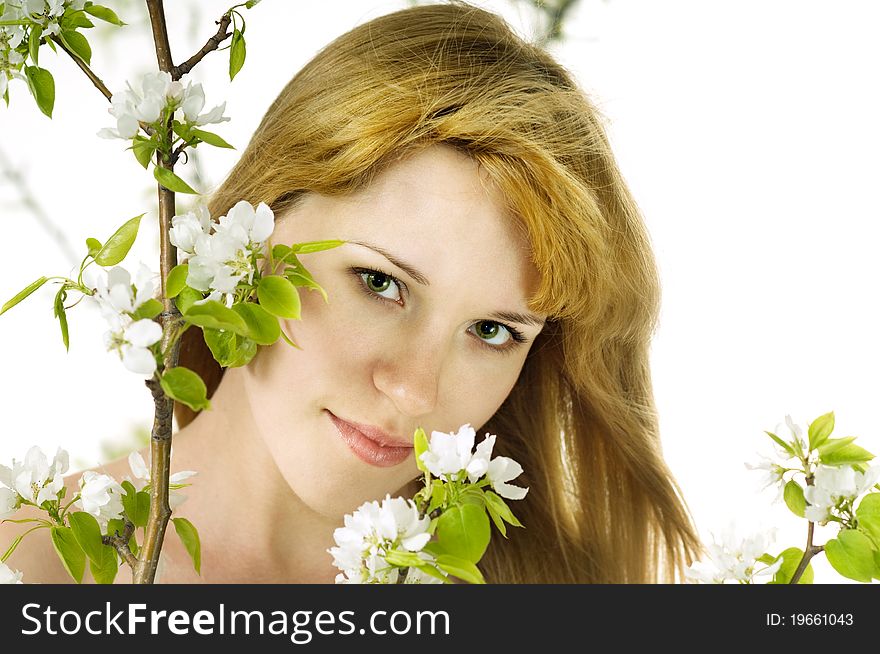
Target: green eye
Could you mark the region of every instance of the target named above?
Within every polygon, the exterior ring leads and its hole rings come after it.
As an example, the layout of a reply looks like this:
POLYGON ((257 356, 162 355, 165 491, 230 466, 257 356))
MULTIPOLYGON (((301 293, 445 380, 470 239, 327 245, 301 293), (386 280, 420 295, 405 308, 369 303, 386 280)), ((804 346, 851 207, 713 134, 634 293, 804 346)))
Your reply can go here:
POLYGON ((493 321, 479 321, 473 325, 474 333, 481 339, 493 345, 503 345, 511 339, 512 335, 505 326, 493 321))
POLYGON ((364 274, 366 286, 373 292, 380 293, 385 291, 390 287, 391 283, 390 277, 382 273, 376 272, 364 274))

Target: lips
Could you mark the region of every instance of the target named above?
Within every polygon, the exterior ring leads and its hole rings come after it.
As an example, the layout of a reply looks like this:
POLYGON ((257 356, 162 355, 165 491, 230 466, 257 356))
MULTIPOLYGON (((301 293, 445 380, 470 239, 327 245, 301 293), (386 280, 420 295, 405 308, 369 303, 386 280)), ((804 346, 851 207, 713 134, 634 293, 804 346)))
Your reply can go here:
POLYGON ((350 422, 338 417, 327 409, 327 414, 339 435, 357 457, 365 462, 377 467, 390 467, 400 464, 408 458, 413 449, 412 443, 403 441, 376 427, 350 422))

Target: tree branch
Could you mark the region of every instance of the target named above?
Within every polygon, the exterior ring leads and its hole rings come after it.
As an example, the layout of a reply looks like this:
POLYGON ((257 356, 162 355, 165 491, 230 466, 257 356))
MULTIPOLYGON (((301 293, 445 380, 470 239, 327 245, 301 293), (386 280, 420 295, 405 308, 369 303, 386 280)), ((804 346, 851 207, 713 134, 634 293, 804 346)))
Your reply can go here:
MULTIPOLYGON (((814 522, 810 521, 808 525, 807 541, 804 554, 798 566, 789 583, 792 584, 797 584, 805 571, 812 557, 824 550, 824 546, 819 546, 813 545, 812 541, 814 532, 814 522)), ((806 477, 806 482, 808 486, 813 486, 813 475, 811 474, 806 477)))
POLYGON ((87 64, 74 53, 56 36, 51 36, 51 40, 67 53, 87 76, 108 101, 111 101, 112 94, 102 81, 90 68, 87 64))
MULTIPOLYGON (((133 576, 134 584, 150 584, 154 582, 167 524, 171 514, 169 502, 169 487, 172 434, 173 400, 166 396, 156 375, 145 383, 151 391, 154 401, 154 420, 151 435, 151 505, 143 543, 133 576)), ((170 271, 177 263, 176 248, 171 245, 169 236, 172 219, 175 213, 175 193, 158 185, 161 286, 161 296, 163 300, 163 310, 159 318, 163 332, 161 348, 164 355, 162 370, 168 370, 178 365, 179 340, 171 338, 180 316, 176 306, 167 294, 167 278, 170 271)), ((146 0, 149 12, 156 51, 160 70, 171 73, 174 67, 172 61, 162 0, 146 0)), ((160 156, 155 165, 172 171, 174 165, 173 161, 160 156)), ((171 116, 163 127, 166 142, 172 142, 171 116)))
POLYGON ((227 32, 231 19, 231 14, 224 14, 219 21, 216 22, 219 26, 216 34, 209 38, 203 47, 194 55, 186 61, 172 69, 172 78, 177 81, 184 75, 191 71, 208 53, 217 49, 221 45, 223 41, 230 37, 231 33, 227 32))
POLYGON ((117 534, 102 536, 102 542, 106 545, 113 546, 126 563, 131 567, 133 574, 139 560, 133 555, 128 543, 135 530, 134 524, 126 519, 124 531, 121 536, 117 534))

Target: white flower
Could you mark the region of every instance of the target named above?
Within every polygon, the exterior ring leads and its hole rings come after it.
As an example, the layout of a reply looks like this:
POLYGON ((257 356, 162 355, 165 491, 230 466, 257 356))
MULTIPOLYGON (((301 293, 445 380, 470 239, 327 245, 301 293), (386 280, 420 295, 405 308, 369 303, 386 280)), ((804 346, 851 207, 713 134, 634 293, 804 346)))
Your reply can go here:
MULTIPOLYGON (((128 462, 134 478, 130 480, 137 491, 143 490, 150 482, 150 469, 139 452, 135 451, 129 455, 128 462)), ((172 510, 179 506, 186 500, 186 496, 170 486, 169 491, 169 505, 172 510)), ((181 471, 170 475, 169 479, 170 485, 178 485, 197 474, 195 471, 181 471)))
POLYGON ((105 345, 109 351, 117 351, 125 367, 132 372, 148 379, 152 377, 156 370, 157 366, 154 354, 149 348, 160 340, 162 336, 162 329, 159 324, 149 319, 143 319, 129 323, 121 330, 112 330, 105 333, 105 345))
POLYGON ((785 467, 780 465, 764 455, 759 454, 761 461, 755 464, 747 463, 744 464, 747 469, 764 471, 760 480, 762 484, 761 489, 774 488, 777 490, 777 494, 773 501, 774 503, 779 501, 783 495, 786 482, 783 477, 784 472, 786 471, 785 467))
POLYGON ((151 125, 161 118, 163 111, 169 104, 173 106, 181 99, 183 88, 179 81, 172 81, 171 75, 164 71, 145 74, 134 88, 129 82, 127 90, 114 93, 111 97, 111 107, 108 112, 117 119, 116 129, 106 128, 99 131, 98 135, 103 138, 118 138, 130 140, 138 133, 140 121, 151 125))
POLYGON ((56 500, 58 494, 64 486, 63 475, 67 472, 69 465, 69 457, 66 451, 59 448, 50 465, 46 456, 37 445, 28 450, 22 463, 13 459, 12 468, 0 465, 0 482, 16 492, 22 499, 40 506, 47 500, 56 500))
POLYGON ((170 230, 170 242, 178 248, 178 259, 181 263, 194 254, 196 244, 200 238, 209 234, 211 229, 212 223, 208 208, 203 205, 198 205, 194 210, 182 215, 172 217, 172 226, 170 230))
POLYGON ((490 460, 496 437, 487 433, 483 441, 478 444, 474 453, 466 467, 469 482, 474 483, 480 478, 487 473, 490 464, 490 460))
POLYGON ((77 503, 83 510, 96 518, 103 531, 106 527, 109 520, 119 518, 123 511, 122 496, 124 492, 120 485, 110 476, 92 471, 85 471, 80 480, 80 499, 77 503))
POLYGON ((831 514, 831 510, 843 501, 851 501, 870 489, 880 477, 880 464, 875 464, 862 473, 856 470, 850 465, 833 466, 821 465, 817 466, 814 476, 813 484, 807 486, 804 492, 805 498, 809 504, 805 510, 805 518, 812 522, 826 524, 831 514))
POLYGON ((759 532, 740 540, 736 537, 733 522, 722 531, 721 543, 713 538, 713 544, 708 546, 708 560, 695 562, 685 570, 685 576, 697 582, 722 584, 728 582, 753 583, 757 577, 767 576, 772 577, 779 569, 783 562, 782 556, 768 566, 757 569, 757 559, 764 554, 775 538, 775 529, 769 529, 767 534, 759 532))
POLYGON ((200 83, 194 84, 190 82, 187 87, 180 106, 181 111, 186 122, 198 126, 214 123, 224 122, 231 119, 222 115, 225 110, 225 102, 215 107, 207 113, 200 114, 205 104, 205 98, 203 88, 200 83))
POLYGON ((141 263, 133 284, 129 272, 121 266, 116 266, 109 270, 106 276, 98 276, 96 280, 95 297, 99 304, 105 317, 109 320, 114 320, 118 314, 135 312, 142 304, 153 297, 155 290, 155 274, 145 265, 141 263))
POLYGON ((461 426, 457 433, 446 433, 433 431, 430 438, 428 450, 422 453, 421 459, 432 475, 444 480, 448 480, 467 468, 472 458, 472 453, 475 437, 475 431, 468 423, 461 426))
POLYGON ((0 562, 0 585, 9 584, 22 584, 22 573, 14 571, 4 563, 0 562))
MULTIPOLYGON (((790 414, 785 416, 785 423, 777 424, 775 434, 780 437, 783 441, 788 442, 793 440, 800 444, 802 450, 806 453, 808 445, 803 436, 804 432, 803 428, 794 422, 790 414)), ((793 458, 791 454, 780 449, 778 450, 780 457, 786 460, 793 458)))
MULTIPOLYGON (((228 305, 239 282, 245 279, 249 285, 253 279, 256 255, 262 251, 263 245, 274 229, 274 214, 268 206, 262 202, 255 208, 246 201, 240 201, 215 223, 213 233, 198 234, 193 219, 182 220, 180 236, 185 245, 189 245, 189 236, 194 236, 193 255, 189 260, 187 284, 194 289, 212 292, 206 300, 218 300, 225 295, 228 305)), ((201 217, 193 217, 199 220, 198 229, 202 229, 201 217)))
POLYGON ((507 482, 512 480, 521 474, 523 470, 520 464, 512 459, 507 457, 496 457, 489 464, 486 476, 490 480, 495 491, 500 496, 509 499, 518 500, 523 499, 526 495, 529 489, 508 484, 507 482))
POLYGON ((385 557, 389 551, 420 552, 430 539, 428 531, 430 520, 429 516, 420 517, 414 501, 387 496, 380 505, 377 501, 363 503, 355 512, 344 517, 344 526, 335 530, 334 539, 338 545, 327 550, 333 557, 333 563, 344 573, 337 576, 336 583, 397 583, 400 571, 386 562, 385 557))
POLYGON ((0 521, 10 517, 17 511, 19 504, 17 493, 13 489, 0 487, 0 521))

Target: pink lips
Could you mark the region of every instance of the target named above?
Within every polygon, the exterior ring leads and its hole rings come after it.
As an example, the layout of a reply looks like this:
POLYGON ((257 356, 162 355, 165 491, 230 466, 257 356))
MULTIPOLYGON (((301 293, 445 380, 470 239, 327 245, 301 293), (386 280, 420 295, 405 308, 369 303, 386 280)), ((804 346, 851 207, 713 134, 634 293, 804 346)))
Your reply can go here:
POLYGON ((339 434, 356 456, 365 462, 378 467, 389 467, 397 465, 406 460, 414 448, 411 444, 402 444, 397 440, 380 429, 355 423, 348 422, 336 416, 328 410, 327 413, 339 434))

